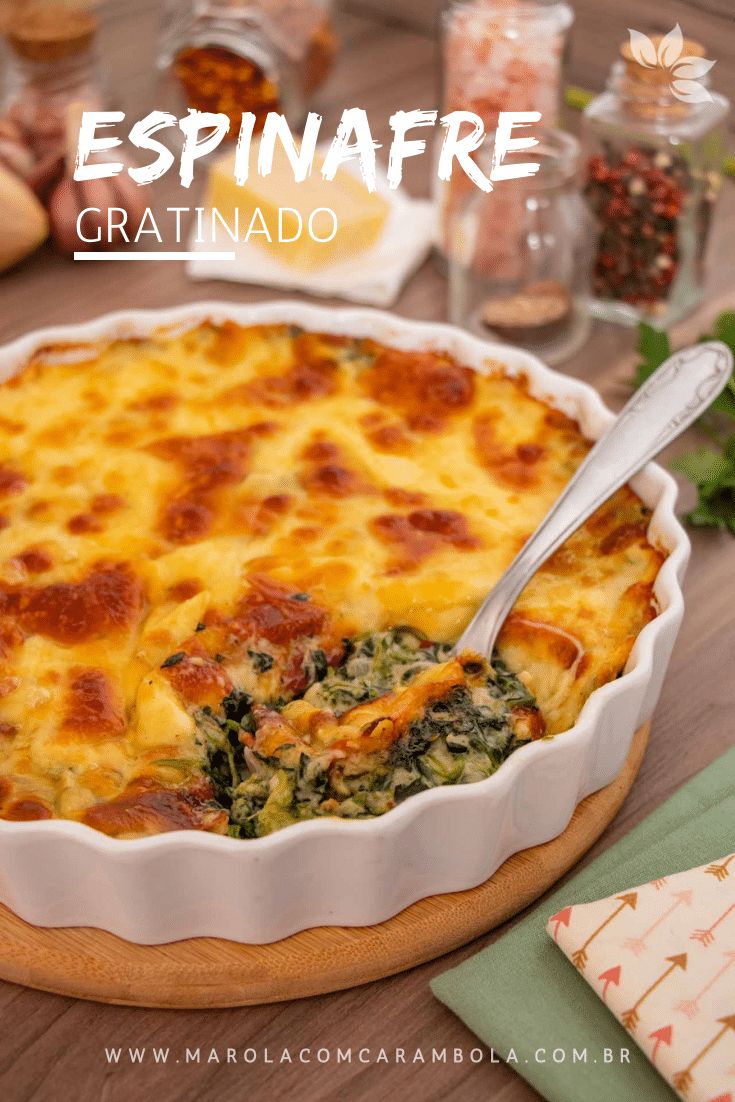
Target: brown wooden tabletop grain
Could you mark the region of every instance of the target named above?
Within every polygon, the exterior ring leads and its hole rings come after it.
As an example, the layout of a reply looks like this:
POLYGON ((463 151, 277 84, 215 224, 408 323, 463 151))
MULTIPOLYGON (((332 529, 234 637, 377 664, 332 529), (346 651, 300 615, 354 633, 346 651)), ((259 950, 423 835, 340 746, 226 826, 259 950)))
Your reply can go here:
MULTIPOLYGON (((124 1102, 142 1098, 165 1102, 260 1100, 278 1098, 376 1100, 399 1096, 407 1102, 443 1099, 526 1102, 539 1096, 485 1048, 482 1063, 470 1064, 469 1052, 482 1046, 463 1024, 430 994, 429 980, 503 934, 501 930, 428 965, 369 986, 303 1001, 222 1011, 164 1011, 109 1007, 45 994, 0 983, 0 1098, 12 1102, 124 1102), (377 1062, 380 1049, 405 1049, 407 1064, 377 1062), (171 1050, 166 1065, 154 1063, 152 1048, 171 1050), (430 1063, 431 1049, 447 1049, 447 1063, 430 1063), (119 1064, 108 1064, 104 1049, 123 1049, 119 1064), (185 1063, 185 1048, 200 1049, 201 1063, 185 1063), (337 1063, 336 1048, 353 1050, 353 1062, 337 1063), (143 1063, 132 1063, 127 1050, 147 1048, 143 1063), (359 1063, 357 1050, 371 1049, 372 1063, 359 1063), (317 1063, 319 1048, 332 1051, 330 1063, 317 1063), (242 1059, 245 1049, 256 1050, 255 1064, 242 1059), (293 1064, 279 1062, 284 1047, 292 1054, 293 1064), (412 1062, 416 1048, 422 1050, 427 1063, 412 1062), (227 1063, 227 1048, 235 1050, 237 1062, 227 1063), (221 1062, 207 1061, 214 1048, 221 1062)), ((639 777, 619 815, 586 860, 605 849, 735 741, 733 658, 735 654, 735 539, 706 531, 693 533, 693 556, 686 584, 687 613, 653 725, 650 745, 639 777)), ((243 302, 277 297, 271 290, 228 284, 189 282, 180 263, 74 264, 45 249, 0 281, 0 341, 4 341, 42 325, 77 322, 116 308, 169 305, 206 298, 243 302)), ((400 0, 382 6, 392 17, 365 16, 360 0, 351 0, 338 20, 343 47, 338 68, 317 102, 328 134, 344 106, 365 106, 378 139, 388 141, 388 116, 398 108, 428 107, 436 103, 436 53, 431 37, 407 28, 400 0)), ((599 89, 626 25, 647 32, 667 30, 678 19, 688 37, 701 36, 709 55, 721 59, 713 75, 724 91, 735 92, 735 18, 730 0, 659 0, 644 7, 625 0, 611 9, 592 0, 576 0, 577 22, 569 79, 599 89)), ((136 120, 155 104, 153 61, 158 5, 154 0, 108 0, 105 6, 106 65, 112 101, 136 120)), ((623 404, 633 332, 598 324, 589 343, 564 369, 595 384, 612 407, 623 404)), ((707 300, 711 308, 729 289, 735 306, 735 182, 727 181, 716 219, 707 300)), ((442 319, 445 315, 445 283, 430 260, 404 290, 395 310, 409 318, 442 319)), ((428 166, 417 157, 406 164, 407 183, 416 195, 428 193, 428 166)), ((177 182, 161 181, 150 203, 158 208, 183 204, 177 182)), ((409 16, 421 7, 411 0, 409 16)))

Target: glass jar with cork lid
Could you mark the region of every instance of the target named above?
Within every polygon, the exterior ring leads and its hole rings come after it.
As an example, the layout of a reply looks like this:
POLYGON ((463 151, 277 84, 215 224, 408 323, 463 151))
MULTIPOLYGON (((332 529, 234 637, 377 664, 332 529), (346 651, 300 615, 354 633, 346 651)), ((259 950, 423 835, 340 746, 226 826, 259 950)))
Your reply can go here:
POLYGON ((16 0, 2 9, 2 30, 6 44, 7 60, 1 110, 32 138, 37 156, 57 150, 62 143, 67 110, 72 103, 82 103, 91 109, 101 107, 103 95, 97 42, 98 16, 94 0, 16 0))
POLYGON ((724 149, 724 122, 730 106, 727 99, 709 89, 709 72, 713 63, 705 60, 702 44, 684 40, 677 26, 668 36, 650 38, 632 31, 611 71, 606 90, 584 110, 584 138, 586 151, 585 196, 597 224, 591 309, 597 316, 624 324, 636 324, 640 319, 664 328, 688 313, 701 298, 705 270, 704 259, 714 204, 719 190, 724 149))
POLYGON ((97 44, 98 18, 95 0, 13 0, 4 4, 0 1, 0 28, 3 50, 2 89, 0 95, 0 139, 6 152, 11 151, 10 164, 42 199, 48 197, 61 171, 69 142, 69 115, 77 116, 80 109, 99 110, 105 106, 105 91, 101 76, 97 44))

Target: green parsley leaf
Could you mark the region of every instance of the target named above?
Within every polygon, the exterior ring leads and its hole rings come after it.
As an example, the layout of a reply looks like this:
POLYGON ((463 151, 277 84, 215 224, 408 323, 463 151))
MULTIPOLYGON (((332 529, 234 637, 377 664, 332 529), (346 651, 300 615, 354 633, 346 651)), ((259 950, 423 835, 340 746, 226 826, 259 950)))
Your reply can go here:
POLYGON ((735 420, 735 381, 730 380, 723 392, 719 395, 710 408, 712 412, 720 413, 735 420))
POLYGON ((732 488, 712 492, 709 496, 701 498, 697 506, 685 517, 691 525, 698 527, 713 527, 730 532, 735 535, 735 493, 732 488))
POLYGON ((636 388, 642 385, 667 358, 671 353, 670 341, 667 333, 641 321, 638 328, 638 340, 637 349, 642 361, 637 365, 634 382, 636 388))
POLYGON ((715 322, 714 331, 714 337, 724 342, 735 352, 735 311, 725 311, 719 315, 715 322))
MULTIPOLYGON (((698 498, 696 506, 685 518, 694 527, 711 527, 735 533, 735 432, 722 440, 723 420, 731 422, 730 428, 735 427, 735 374, 701 420, 701 424, 719 447, 702 447, 679 456, 672 461, 671 466, 690 480, 697 489, 698 498)), ((667 334, 641 322, 638 332, 638 350, 641 360, 635 371, 634 384, 639 387, 671 353, 670 341, 667 334)), ((719 339, 735 351, 735 311, 724 311, 715 321, 712 333, 703 335, 700 340, 719 339)))
POLYGON ((729 465, 727 459, 721 453, 705 448, 701 448, 693 452, 683 454, 672 460, 671 467, 684 475, 698 487, 713 480, 717 480, 726 473, 729 465))

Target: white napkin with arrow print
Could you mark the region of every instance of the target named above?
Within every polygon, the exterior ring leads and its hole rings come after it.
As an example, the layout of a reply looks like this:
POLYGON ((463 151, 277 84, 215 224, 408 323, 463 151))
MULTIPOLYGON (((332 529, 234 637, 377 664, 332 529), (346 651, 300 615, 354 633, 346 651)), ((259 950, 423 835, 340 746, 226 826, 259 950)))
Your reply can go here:
POLYGON ((593 903, 566 906, 547 921, 547 932, 629 1032, 656 1068, 685 1102, 735 1102, 735 852, 707 865, 657 880, 593 903))

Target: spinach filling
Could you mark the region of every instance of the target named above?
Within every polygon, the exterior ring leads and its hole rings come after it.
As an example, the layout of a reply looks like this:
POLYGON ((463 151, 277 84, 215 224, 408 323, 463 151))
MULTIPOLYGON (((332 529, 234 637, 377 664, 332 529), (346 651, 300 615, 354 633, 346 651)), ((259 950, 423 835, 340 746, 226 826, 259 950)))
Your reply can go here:
MULTIPOLYGON (((222 702, 220 711, 203 708, 195 715, 207 769, 218 802, 229 811, 231 836, 253 839, 296 822, 321 816, 364 818, 382 814, 412 795, 439 785, 469 783, 489 777, 516 748, 530 739, 527 717, 537 715, 535 702, 523 683, 496 658, 492 665, 480 659, 464 663, 465 683, 452 686, 441 698, 429 701, 390 745, 347 753, 331 744, 310 746, 307 752, 294 741, 282 741, 270 755, 257 751, 258 718, 266 709, 245 692, 233 690, 222 702)), ((321 651, 315 651, 310 686, 303 695, 304 704, 338 717, 363 704, 408 686, 420 673, 450 659, 451 646, 427 641, 412 629, 398 628, 346 641, 344 658, 337 668, 328 667, 321 651)))

